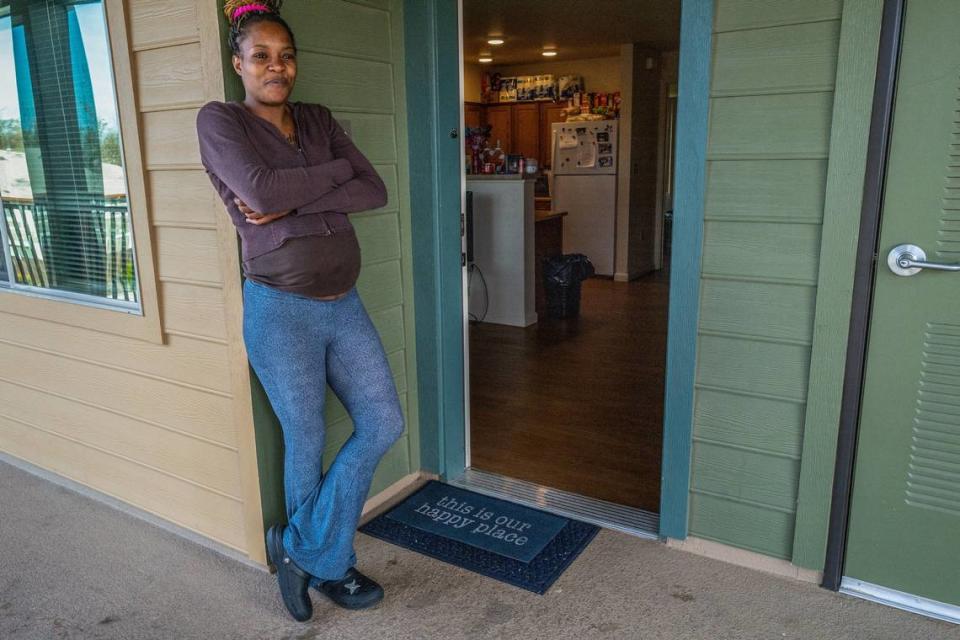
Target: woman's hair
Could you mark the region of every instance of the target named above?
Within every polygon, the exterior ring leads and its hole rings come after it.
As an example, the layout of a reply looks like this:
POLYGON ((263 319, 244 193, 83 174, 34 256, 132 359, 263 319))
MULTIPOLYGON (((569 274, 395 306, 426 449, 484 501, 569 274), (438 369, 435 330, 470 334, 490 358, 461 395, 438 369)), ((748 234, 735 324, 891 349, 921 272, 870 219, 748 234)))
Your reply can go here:
POLYGON ((295 50, 296 46, 293 32, 289 25, 280 17, 279 13, 283 0, 226 0, 224 12, 230 24, 229 43, 232 52, 237 55, 241 55, 241 42, 249 26, 262 22, 272 22, 283 26, 288 33, 295 50))

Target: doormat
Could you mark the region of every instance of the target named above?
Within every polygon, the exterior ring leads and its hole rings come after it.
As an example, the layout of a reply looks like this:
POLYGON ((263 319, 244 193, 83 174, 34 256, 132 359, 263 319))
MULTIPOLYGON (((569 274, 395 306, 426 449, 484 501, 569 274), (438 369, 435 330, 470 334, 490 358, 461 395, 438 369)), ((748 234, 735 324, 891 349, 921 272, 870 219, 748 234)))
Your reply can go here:
POLYGON ((431 557, 542 595, 584 549, 599 531, 597 526, 524 506, 432 480, 398 505, 359 528, 361 532, 431 557))

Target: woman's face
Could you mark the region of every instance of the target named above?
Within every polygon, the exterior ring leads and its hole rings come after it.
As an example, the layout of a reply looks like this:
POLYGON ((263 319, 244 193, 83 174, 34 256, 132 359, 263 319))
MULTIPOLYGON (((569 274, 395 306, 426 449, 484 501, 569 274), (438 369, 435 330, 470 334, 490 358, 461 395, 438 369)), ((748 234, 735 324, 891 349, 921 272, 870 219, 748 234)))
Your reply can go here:
POLYGON ((233 66, 242 79, 247 96, 264 105, 277 106, 285 104, 293 89, 297 71, 296 53, 287 30, 281 25, 273 22, 260 22, 250 26, 246 31, 240 43, 241 55, 233 55, 233 66))

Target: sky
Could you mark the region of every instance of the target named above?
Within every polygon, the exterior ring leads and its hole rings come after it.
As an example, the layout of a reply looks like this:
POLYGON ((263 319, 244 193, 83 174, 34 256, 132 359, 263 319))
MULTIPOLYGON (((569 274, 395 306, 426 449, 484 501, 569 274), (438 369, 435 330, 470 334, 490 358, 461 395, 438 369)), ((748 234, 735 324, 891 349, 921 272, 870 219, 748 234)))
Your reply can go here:
MULTIPOLYGON (((105 19, 101 1, 75 5, 91 76, 98 118, 106 120, 110 128, 118 129, 108 41, 106 40, 105 19)), ((9 17, 0 18, 0 119, 19 118, 12 44, 11 21, 9 17)))

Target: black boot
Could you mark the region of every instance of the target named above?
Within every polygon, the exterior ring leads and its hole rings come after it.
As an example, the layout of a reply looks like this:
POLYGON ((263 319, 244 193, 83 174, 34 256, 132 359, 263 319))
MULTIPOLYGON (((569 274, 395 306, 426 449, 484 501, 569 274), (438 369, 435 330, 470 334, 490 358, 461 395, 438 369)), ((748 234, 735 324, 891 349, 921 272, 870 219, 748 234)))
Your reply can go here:
POLYGON ((276 568, 279 587, 283 602, 291 616, 298 621, 304 622, 312 617, 312 604, 308 591, 311 575, 294 563, 285 550, 282 536, 285 526, 281 525, 274 525, 267 532, 266 539, 269 558, 276 568))
POLYGON ((346 576, 338 580, 328 580, 320 582, 319 590, 333 600, 336 604, 348 609, 362 609, 374 606, 383 599, 384 592, 381 586, 375 581, 352 567, 347 572, 346 576))

